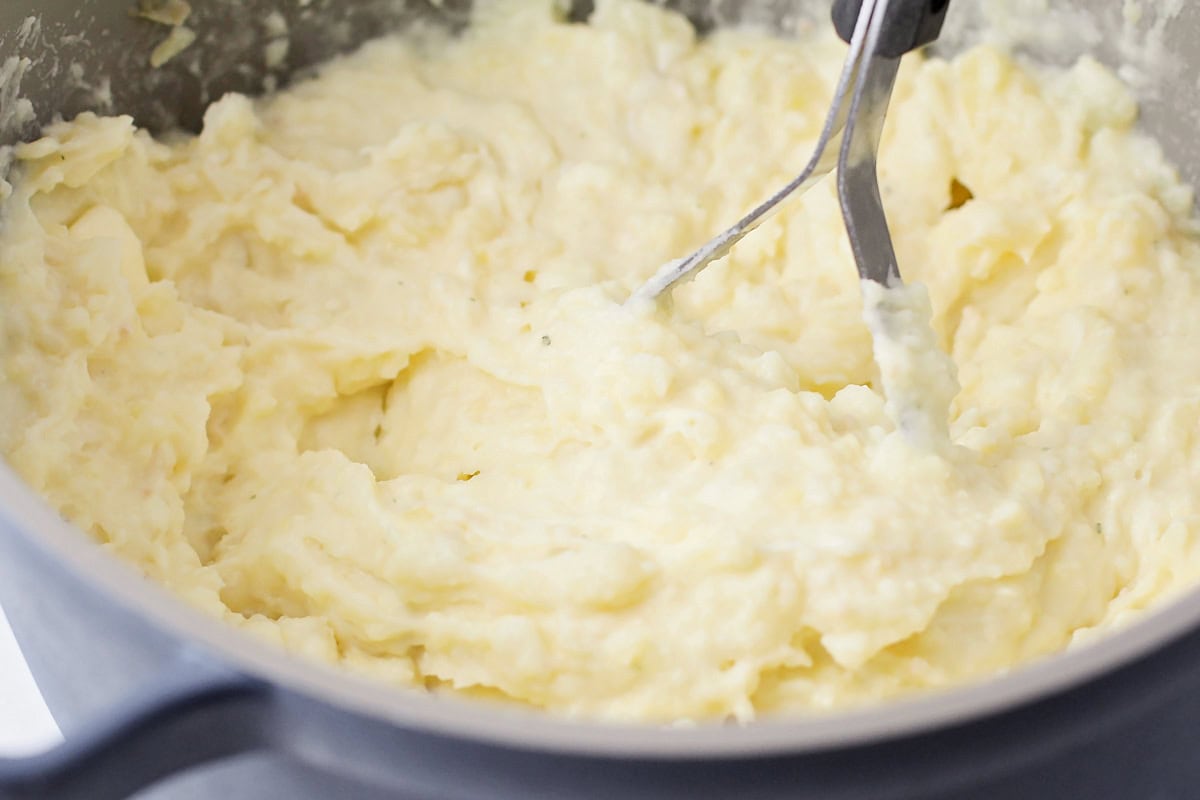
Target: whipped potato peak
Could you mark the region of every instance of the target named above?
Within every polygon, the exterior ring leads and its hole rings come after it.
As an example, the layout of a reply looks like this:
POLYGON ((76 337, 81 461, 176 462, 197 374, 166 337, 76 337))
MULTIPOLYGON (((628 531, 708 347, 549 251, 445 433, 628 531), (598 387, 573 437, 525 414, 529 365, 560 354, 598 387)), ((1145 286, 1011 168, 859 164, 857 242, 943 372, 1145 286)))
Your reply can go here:
POLYGON ((476 22, 460 35, 415 34, 378 40, 273 96, 227 96, 208 109, 202 133, 153 138, 127 118, 82 115, 19 147, 0 226, 0 453, 31 487, 102 546, 198 607, 287 650, 401 687, 535 707, 560 715, 654 722, 819 713, 982 679, 1111 630, 1196 583, 1200 516, 1200 259, 1189 194, 1153 142, 1134 131, 1134 103, 1117 78, 1093 61, 1045 75, 987 47, 947 60, 906 59, 882 144, 880 180, 906 288, 859 286, 833 188, 826 181, 789 205, 658 309, 623 305, 651 266, 688 252, 798 172, 816 137, 845 49, 829 30, 796 42, 748 30, 719 30, 700 39, 682 16, 633 0, 601 0, 588 24, 567 24, 549 0, 479 3, 476 22))

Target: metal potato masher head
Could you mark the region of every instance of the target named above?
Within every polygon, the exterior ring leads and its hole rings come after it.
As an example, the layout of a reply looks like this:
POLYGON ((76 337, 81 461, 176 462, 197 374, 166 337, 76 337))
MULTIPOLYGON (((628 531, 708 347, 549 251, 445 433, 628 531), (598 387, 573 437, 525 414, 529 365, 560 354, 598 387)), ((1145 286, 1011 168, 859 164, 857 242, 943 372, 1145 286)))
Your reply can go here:
POLYGON ((884 123, 902 56, 937 39, 941 30, 950 0, 837 0, 832 13, 837 32, 851 45, 821 134, 807 167, 796 179, 685 259, 670 262, 634 293, 631 302, 660 297, 682 282, 694 278, 704 267, 726 255, 736 243, 755 229, 793 195, 803 192, 837 167, 840 204, 860 277, 886 286, 899 285, 901 278, 880 195, 877 176, 877 153, 884 123))

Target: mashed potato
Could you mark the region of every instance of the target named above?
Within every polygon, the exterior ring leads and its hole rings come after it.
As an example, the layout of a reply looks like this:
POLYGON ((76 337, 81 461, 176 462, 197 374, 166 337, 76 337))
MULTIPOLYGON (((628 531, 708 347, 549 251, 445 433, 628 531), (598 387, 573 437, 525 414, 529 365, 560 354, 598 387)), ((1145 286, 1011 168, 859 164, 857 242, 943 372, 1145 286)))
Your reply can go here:
MULTIPOLYGON (((111 551, 204 609, 287 648, 401 685, 500 698, 571 715, 653 721, 827 710, 984 677, 1108 629, 1196 581, 1200 558, 1200 260, 1190 198, 1153 143, 1133 132, 1136 104, 1111 73, 1089 60, 1054 75, 1033 74, 999 51, 978 49, 949 62, 911 58, 902 73, 882 155, 882 183, 903 272, 959 371, 946 448, 916 448, 890 415, 833 189, 828 181, 771 221, 659 310, 625 308, 624 299, 663 262, 684 254, 792 177, 806 161, 845 49, 830 33, 799 43, 728 30, 699 41, 683 18, 630 0, 602 1, 590 25, 565 24, 544 0, 496 5, 461 39, 381 40, 283 93, 257 101, 231 95, 210 108, 201 135, 156 141, 125 118, 80 117, 21 147, 0 241, 0 453, 33 488, 111 551)), ((922 385, 899 387, 921 403, 922 385)))

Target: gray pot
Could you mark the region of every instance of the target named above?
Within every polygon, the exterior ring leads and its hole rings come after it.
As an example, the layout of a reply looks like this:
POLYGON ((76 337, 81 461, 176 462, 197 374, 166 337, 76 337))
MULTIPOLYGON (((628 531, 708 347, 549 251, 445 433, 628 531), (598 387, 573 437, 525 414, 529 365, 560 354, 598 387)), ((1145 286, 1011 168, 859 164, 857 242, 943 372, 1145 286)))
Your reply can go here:
MULTIPOLYGON (((818 798, 825 800, 884 798, 1187 798, 1200 786, 1200 593, 1195 592, 1115 635, 988 682, 886 706, 820 718, 679 730, 574 723, 395 690, 291 658, 195 612, 91 544, 0 465, 0 596, 41 688, 66 736, 66 744, 33 760, 0 761, 0 798, 117 799, 174 775, 146 797, 243 798, 818 798)), ((158 72, 143 67, 165 29, 129 17, 130 0, 4 0, 0 5, 0 67, 11 55, 30 58, 19 92, 33 101, 40 122, 94 107, 104 99, 100 76, 111 78, 112 102, 98 110, 133 114, 147 127, 195 126, 206 103, 228 90, 254 91, 374 35, 426 16, 460 26, 465 10, 453 0, 430 7, 421 0, 312 0, 193 0, 200 43, 158 72), (262 60, 265 11, 275 6, 287 16, 292 36, 289 62, 273 77, 262 60)), ((1145 121, 1191 180, 1200 179, 1200 145, 1191 114, 1200 107, 1200 4, 1189 4, 1165 27, 1146 84, 1145 121)), ((1065 25, 1076 37, 1041 54, 1069 59, 1083 46, 1112 61, 1119 50, 1122 0, 1078 0, 1064 5, 1093 11, 1091 23, 1065 25)), ((683 6, 701 27, 741 15, 781 25, 793 9, 788 0, 687 2, 683 6)), ((39 123, 21 120, 13 92, 0 88, 0 144, 34 136, 39 123)), ((979 9, 963 0, 951 12, 964 22, 979 9)), ((1042 34, 1064 20, 1051 15, 1030 25, 1042 34)), ((1142 34, 1154 26, 1154 9, 1149 7, 1142 34)))

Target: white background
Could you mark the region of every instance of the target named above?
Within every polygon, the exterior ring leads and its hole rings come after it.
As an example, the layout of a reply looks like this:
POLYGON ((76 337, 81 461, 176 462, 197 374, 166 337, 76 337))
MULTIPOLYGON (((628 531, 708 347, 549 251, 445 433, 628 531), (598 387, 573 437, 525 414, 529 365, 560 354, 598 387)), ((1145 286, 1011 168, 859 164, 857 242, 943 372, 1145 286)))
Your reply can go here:
POLYGON ((0 756, 15 756, 37 752, 51 746, 60 739, 60 734, 41 697, 18 648, 2 609, 0 609, 0 756))

